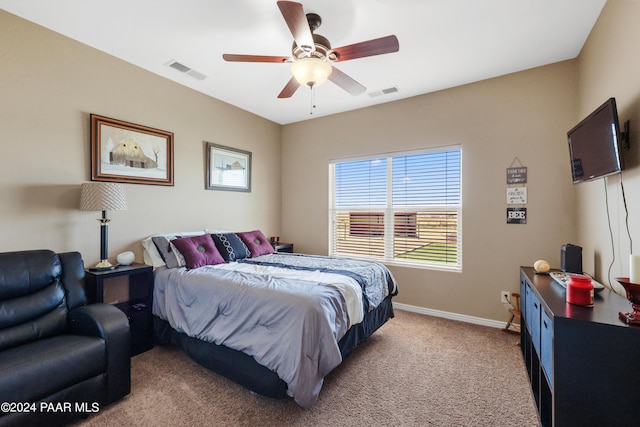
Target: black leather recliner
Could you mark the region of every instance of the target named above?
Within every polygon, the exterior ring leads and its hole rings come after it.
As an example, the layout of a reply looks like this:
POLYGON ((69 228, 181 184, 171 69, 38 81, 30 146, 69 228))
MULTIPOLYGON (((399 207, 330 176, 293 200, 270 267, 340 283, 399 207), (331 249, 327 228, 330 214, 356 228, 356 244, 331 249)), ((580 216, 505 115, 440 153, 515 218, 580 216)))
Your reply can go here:
POLYGON ((0 253, 0 403, 5 402, 0 409, 0 426, 17 425, 60 425, 79 418, 83 418, 130 393, 130 339, 129 324, 126 315, 115 307, 107 304, 87 304, 84 281, 85 271, 81 255, 76 252, 58 254, 48 250, 27 251, 0 253))

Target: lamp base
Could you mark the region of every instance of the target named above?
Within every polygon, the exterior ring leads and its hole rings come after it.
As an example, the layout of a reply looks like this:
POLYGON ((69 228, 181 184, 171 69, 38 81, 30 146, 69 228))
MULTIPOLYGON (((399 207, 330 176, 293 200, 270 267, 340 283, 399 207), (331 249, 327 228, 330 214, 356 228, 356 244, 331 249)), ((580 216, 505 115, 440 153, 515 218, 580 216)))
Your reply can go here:
POLYGON ((93 267, 88 269, 91 271, 105 271, 112 270, 116 268, 117 267, 113 265, 107 260, 101 260, 100 262, 93 267))

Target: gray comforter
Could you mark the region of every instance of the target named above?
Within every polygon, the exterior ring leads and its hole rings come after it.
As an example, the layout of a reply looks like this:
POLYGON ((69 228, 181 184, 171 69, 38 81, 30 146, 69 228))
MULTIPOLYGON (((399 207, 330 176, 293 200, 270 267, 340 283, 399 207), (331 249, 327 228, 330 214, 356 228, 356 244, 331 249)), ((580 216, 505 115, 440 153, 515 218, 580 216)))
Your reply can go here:
MULTIPOLYGON (((275 371, 288 385, 288 392, 300 406, 307 408, 313 405, 323 384, 323 378, 342 361, 338 343, 351 324, 361 321, 365 311, 372 308, 371 300, 377 300, 376 295, 386 296, 396 286, 389 274, 384 274, 385 282, 380 282, 379 272, 365 273, 364 263, 359 260, 356 273, 347 273, 346 264, 340 266, 327 257, 311 257, 308 269, 300 256, 278 254, 255 258, 245 263, 233 263, 201 267, 193 270, 160 268, 156 270, 153 309, 154 314, 168 321, 173 328, 192 337, 226 346, 253 356, 257 362, 275 371), (318 262, 336 266, 332 268, 320 266, 318 262), (363 286, 377 289, 363 292, 363 286)), ((380 271, 381 264, 371 263, 371 270, 380 271)))

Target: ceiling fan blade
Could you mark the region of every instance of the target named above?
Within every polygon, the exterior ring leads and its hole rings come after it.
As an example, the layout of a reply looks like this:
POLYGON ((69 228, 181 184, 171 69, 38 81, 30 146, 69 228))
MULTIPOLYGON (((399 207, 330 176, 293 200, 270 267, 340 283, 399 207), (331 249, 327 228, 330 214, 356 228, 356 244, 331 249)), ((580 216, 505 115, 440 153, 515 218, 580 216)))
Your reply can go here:
POLYGON ((277 56, 251 55, 234 54, 223 54, 223 58, 225 61, 236 62, 267 62, 282 63, 291 60, 291 57, 277 56))
POLYGON ((335 61, 344 61, 359 58, 397 52, 399 49, 399 43, 397 38, 394 34, 389 36, 383 37, 353 44, 333 49, 330 52, 330 57, 335 54, 335 61))
POLYGON ((291 78, 285 86, 278 96, 278 98, 288 98, 292 96, 296 91, 300 85, 297 80, 293 77, 291 77, 291 78))
POLYGON ((366 91, 366 87, 361 84, 353 79, 343 72, 339 70, 335 67, 332 67, 332 71, 328 79, 352 95, 358 95, 366 91))
POLYGON ((289 1, 277 1, 277 4, 282 14, 284 19, 288 26, 296 43, 303 51, 310 52, 315 50, 315 46, 312 33, 302 4, 289 1))

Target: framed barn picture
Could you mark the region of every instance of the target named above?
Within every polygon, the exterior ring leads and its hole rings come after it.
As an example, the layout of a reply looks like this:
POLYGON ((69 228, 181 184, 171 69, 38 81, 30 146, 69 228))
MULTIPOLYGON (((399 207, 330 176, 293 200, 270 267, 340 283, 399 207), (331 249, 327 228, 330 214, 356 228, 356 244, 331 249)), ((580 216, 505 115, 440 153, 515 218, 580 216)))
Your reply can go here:
POLYGON ((205 188, 208 190, 217 190, 251 192, 251 164, 252 156, 251 152, 223 146, 208 142, 206 144, 206 179, 205 188))
POLYGON ((173 133, 98 115, 91 114, 91 180, 114 182, 174 186, 173 162, 173 151, 174 137, 173 133))

